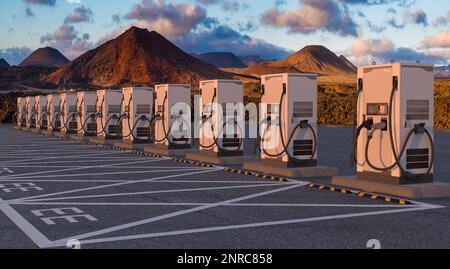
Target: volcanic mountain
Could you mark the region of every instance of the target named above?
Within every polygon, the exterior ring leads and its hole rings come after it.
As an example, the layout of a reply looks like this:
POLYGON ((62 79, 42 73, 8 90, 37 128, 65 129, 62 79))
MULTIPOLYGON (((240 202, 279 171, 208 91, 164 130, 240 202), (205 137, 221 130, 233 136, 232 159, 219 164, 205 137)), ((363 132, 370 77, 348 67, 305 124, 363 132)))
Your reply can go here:
POLYGON ((261 63, 252 65, 247 68, 239 70, 233 69, 233 72, 249 75, 258 76, 278 72, 295 72, 314 73, 318 74, 318 82, 337 82, 354 83, 356 76, 356 71, 346 62, 324 46, 311 45, 313 46, 307 46, 295 53, 279 61, 261 63))
POLYGON ((61 66, 69 62, 67 58, 56 49, 49 47, 40 48, 32 53, 24 60, 18 65, 21 67, 31 66, 36 67, 50 67, 61 66))
POLYGON ((311 45, 313 46, 307 46, 295 53, 285 58, 280 61, 274 63, 275 66, 293 66, 302 71, 307 72, 311 72, 324 75, 339 74, 343 74, 352 75, 356 72, 348 66, 347 63, 343 62, 337 55, 325 47, 323 46, 311 45))
POLYGON ((339 58, 349 67, 356 72, 357 71, 357 67, 349 60, 343 55, 340 55, 339 58))
POLYGON ((243 68, 248 66, 242 62, 236 55, 230 52, 208 52, 210 53, 205 53, 196 55, 196 57, 207 63, 211 64, 219 68, 243 68))
POLYGON ((187 83, 196 84, 199 80, 208 79, 231 78, 229 74, 186 53, 177 47, 157 32, 135 27, 131 27, 117 38, 109 41, 95 49, 87 52, 71 62, 70 64, 63 66, 47 77, 46 81, 56 84, 82 84, 97 85, 102 87, 121 85, 129 83, 187 83))
POLYGON ((2 58, 0 60, 0 67, 10 67, 10 66, 6 60, 2 58))

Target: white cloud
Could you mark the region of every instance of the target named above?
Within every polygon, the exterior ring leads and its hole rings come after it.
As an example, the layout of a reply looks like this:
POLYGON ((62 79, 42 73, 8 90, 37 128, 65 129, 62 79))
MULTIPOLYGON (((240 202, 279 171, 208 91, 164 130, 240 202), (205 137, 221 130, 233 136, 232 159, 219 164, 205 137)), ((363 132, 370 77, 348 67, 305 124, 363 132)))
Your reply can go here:
POLYGON ((422 41, 421 44, 422 44, 422 48, 450 48, 450 31, 440 31, 434 35, 425 37, 422 41))

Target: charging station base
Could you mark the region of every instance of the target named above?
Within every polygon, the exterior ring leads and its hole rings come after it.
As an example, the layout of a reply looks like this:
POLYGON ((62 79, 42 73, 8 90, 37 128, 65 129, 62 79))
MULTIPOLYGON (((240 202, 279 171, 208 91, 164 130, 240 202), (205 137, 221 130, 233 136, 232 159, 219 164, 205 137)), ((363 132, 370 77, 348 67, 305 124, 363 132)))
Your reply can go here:
POLYGON ((48 130, 43 130, 41 133, 42 135, 47 136, 51 136, 52 134, 52 132, 48 130))
POLYGON ((66 133, 64 132, 56 132, 55 131, 54 136, 60 138, 65 138, 66 137, 66 133))
POLYGON ((188 154, 186 155, 186 159, 190 160, 195 161, 213 164, 218 165, 242 165, 243 163, 250 162, 255 162, 259 160, 260 159, 255 156, 219 156, 221 157, 211 155, 210 153, 203 153, 200 151, 196 151, 198 152, 188 154))
POLYGON ((146 153, 160 155, 171 157, 184 157, 188 154, 192 153, 196 150, 190 149, 192 148, 178 149, 170 149, 166 147, 163 147, 155 145, 146 145, 144 148, 144 152, 146 153))
POLYGON ((119 141, 116 139, 109 139, 104 137, 100 137, 96 136, 98 137, 92 137, 88 139, 89 142, 94 144, 101 145, 113 145, 113 143, 119 141))
POLYGON ((56 132, 55 130, 55 132, 47 130, 43 130, 41 133, 42 135, 47 136, 53 136, 56 134, 54 133, 59 133, 59 131, 56 132))
POLYGON ((317 166, 309 167, 287 167, 273 166, 265 164, 261 162, 255 162, 253 163, 244 163, 243 168, 245 170, 249 170, 265 174, 285 177, 292 178, 320 177, 330 177, 339 175, 339 169, 334 167, 317 166))
POLYGON ((95 137, 97 136, 90 136, 82 134, 75 134, 71 136, 72 139, 76 141, 87 141, 91 138, 95 137))
POLYGON ((337 186, 360 190, 367 192, 371 192, 387 194, 395 196, 405 197, 415 199, 437 198, 442 197, 450 197, 450 184, 446 183, 436 182, 431 183, 411 184, 402 185, 381 183, 372 181, 366 180, 357 179, 356 176, 340 176, 332 178, 332 184, 337 186))
POLYGON ((147 146, 151 145, 152 144, 134 143, 130 141, 128 141, 122 140, 118 141, 117 140, 113 142, 113 146, 124 149, 131 150, 140 151, 144 151, 144 147, 147 146))

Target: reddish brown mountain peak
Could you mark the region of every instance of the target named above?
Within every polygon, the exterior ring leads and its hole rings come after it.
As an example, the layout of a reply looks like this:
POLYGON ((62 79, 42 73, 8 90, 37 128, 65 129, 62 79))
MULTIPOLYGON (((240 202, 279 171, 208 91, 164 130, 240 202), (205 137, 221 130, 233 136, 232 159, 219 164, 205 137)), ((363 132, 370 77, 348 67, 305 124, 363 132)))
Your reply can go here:
POLYGON ((127 84, 188 83, 196 84, 200 79, 229 78, 230 75, 186 53, 177 47, 157 32, 136 27, 132 27, 115 39, 105 43, 99 47, 82 55, 70 64, 62 67, 47 77, 45 81, 57 84, 88 84, 102 86, 113 86, 127 84))
POLYGON ((51 47, 43 47, 45 48, 40 48, 35 51, 19 64, 19 66, 30 66, 51 67, 60 66, 65 64, 70 61, 62 54, 58 50, 51 47))
POLYGON ((300 70, 307 72, 313 72, 319 74, 325 75, 340 74, 345 74, 352 75, 356 72, 346 63, 333 52, 324 46, 318 45, 311 45, 305 47, 299 51, 276 63, 278 65, 288 65, 293 66, 300 70))

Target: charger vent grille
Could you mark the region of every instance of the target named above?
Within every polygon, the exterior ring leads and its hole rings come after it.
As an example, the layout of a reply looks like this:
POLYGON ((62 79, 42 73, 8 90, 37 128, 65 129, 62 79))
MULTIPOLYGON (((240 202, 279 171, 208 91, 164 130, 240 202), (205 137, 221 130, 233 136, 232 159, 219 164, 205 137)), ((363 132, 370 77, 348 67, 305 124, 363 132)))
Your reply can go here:
POLYGON ((150 131, 149 127, 137 127, 136 130, 136 136, 139 137, 146 137, 146 138, 150 136, 150 131))
POLYGON ((293 118, 304 118, 313 117, 313 102, 294 102, 293 105, 293 118))
POLYGON ((77 112, 77 106, 75 105, 69 105, 69 113, 73 113, 77 112))
POLYGON ((136 107, 136 113, 139 114, 151 114, 151 105, 149 104, 137 104, 136 107))
POLYGON ((429 164, 429 149, 427 148, 422 148, 418 149, 408 149, 406 152, 406 168, 409 169, 424 169, 428 168, 429 164))
POLYGON ((121 106, 119 105, 109 105, 108 108, 108 113, 115 114, 120 114, 121 112, 121 106))
POLYGON ((429 100, 407 100, 407 120, 429 120, 430 116, 430 107, 429 100))
POLYGON ((95 122, 91 123, 87 123, 87 131, 91 133, 96 132, 97 128, 97 123, 95 122))
POLYGON ((293 155, 296 156, 311 156, 313 153, 313 140, 294 140, 293 145, 293 155))
POLYGON ((69 123, 69 130, 77 130, 78 128, 78 123, 76 121, 72 121, 70 122, 69 123))
POLYGON ((108 128, 108 133, 111 135, 121 135, 122 131, 119 125, 109 125, 108 128))
POLYGON ((94 105, 88 105, 87 108, 87 113, 96 113, 96 106, 94 105))

